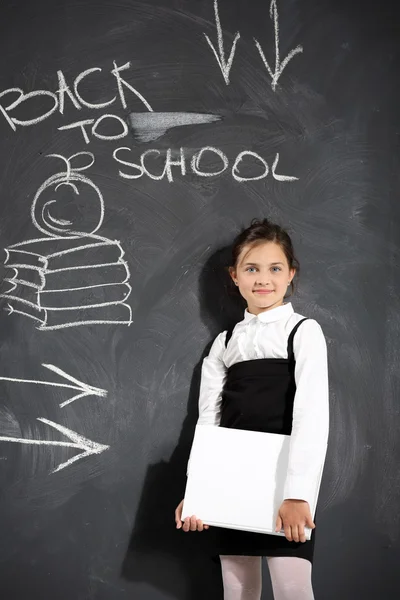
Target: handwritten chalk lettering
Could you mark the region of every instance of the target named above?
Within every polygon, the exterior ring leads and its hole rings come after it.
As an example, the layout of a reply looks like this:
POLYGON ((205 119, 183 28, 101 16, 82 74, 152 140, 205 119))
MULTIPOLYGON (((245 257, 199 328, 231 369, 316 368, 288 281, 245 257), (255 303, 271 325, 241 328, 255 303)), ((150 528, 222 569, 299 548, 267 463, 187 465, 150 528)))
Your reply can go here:
POLYGON ((147 168, 145 164, 145 159, 149 156, 153 154, 154 156, 154 154, 160 157, 161 153, 159 150, 155 149, 149 149, 141 154, 140 160, 143 171, 148 177, 154 180, 162 180, 166 174, 166 170, 165 167, 161 175, 156 175, 150 172, 147 168))
POLYGON ((92 128, 92 134, 99 139, 106 140, 115 140, 120 139, 124 137, 128 134, 128 125, 124 122, 122 118, 116 115, 109 114, 105 114, 98 118, 92 128), (112 135, 100 134, 97 130, 100 123, 106 119, 113 119, 117 121, 122 127, 122 132, 112 135))
POLYGON ((81 128, 81 132, 86 143, 86 144, 90 144, 90 139, 88 134, 85 128, 85 126, 93 124, 96 121, 93 119, 84 119, 86 120, 79 121, 59 127, 58 129, 59 131, 73 129, 79 127, 81 128))
POLYGON ((114 103, 116 99, 116 95, 112 100, 102 103, 94 104, 84 100, 79 91, 78 87, 82 80, 92 73, 96 72, 100 72, 103 70, 98 67, 88 69, 81 73, 75 78, 74 85, 74 93, 79 102, 84 106, 90 109, 98 109, 107 107, 114 103))
POLYGON ((118 172, 119 176, 125 179, 138 179, 143 176, 144 170, 142 166, 136 163, 125 160, 118 156, 119 151, 126 151, 131 152, 131 149, 128 147, 121 147, 114 150, 113 155, 114 160, 121 164, 129 167, 134 169, 139 172, 131 173, 127 173, 120 170, 118 172))
POLYGON ((150 149, 144 152, 140 157, 140 164, 125 160, 118 156, 119 151, 126 151, 131 152, 130 147, 120 147, 113 151, 113 158, 119 163, 134 169, 137 172, 129 173, 119 170, 118 173, 122 178, 129 179, 138 179, 145 175, 154 180, 162 180, 166 175, 168 182, 173 182, 172 166, 180 167, 180 172, 182 176, 186 176, 186 162, 183 148, 180 148, 178 159, 174 159, 172 149, 167 149, 164 165, 164 168, 161 174, 157 175, 149 171, 145 163, 145 159, 152 154, 158 157, 161 155, 161 151, 154 149, 150 149))
POLYGON ((276 168, 278 164, 279 160, 279 153, 277 153, 272 167, 272 174, 275 180, 283 182, 284 181, 293 181, 298 180, 298 178, 293 176, 280 175, 276 174, 276 168))
MULTIPOLYGON (((229 159, 223 151, 215 147, 207 146, 197 151, 191 158, 189 163, 191 172, 200 177, 214 177, 219 176, 229 169, 233 179, 240 183, 265 179, 270 174, 276 180, 282 182, 289 182, 299 180, 294 176, 284 175, 276 173, 279 161, 279 153, 276 153, 271 169, 265 159, 255 152, 248 150, 240 152, 234 160, 231 167, 229 159), (221 163, 215 171, 206 170, 201 165, 204 153, 213 153, 221 163), (260 164, 263 171, 256 175, 244 174, 246 157, 250 157, 260 164)), ((187 173, 185 149, 181 147, 179 151, 179 159, 173 160, 173 152, 171 148, 166 150, 163 171, 155 174, 149 167, 149 157, 161 158, 162 154, 159 149, 149 149, 142 153, 136 162, 121 157, 120 152, 132 153, 132 149, 128 147, 121 147, 114 150, 113 157, 116 162, 134 170, 130 172, 120 169, 118 172, 119 176, 125 179, 139 179, 145 175, 153 180, 160 181, 166 178, 170 182, 174 182, 172 167, 179 167, 180 174, 184 177, 187 173)))
MULTIPOLYGON (((71 102, 74 109, 79 110, 84 106, 93 109, 103 108, 115 102, 116 96, 110 101, 96 104, 85 101, 79 91, 79 85, 85 77, 94 72, 102 72, 98 66, 81 72, 74 80, 72 91, 62 70, 57 71, 58 87, 55 92, 47 90, 38 90, 26 93, 20 88, 16 87, 7 89, 0 92, 0 99, 12 95, 18 94, 18 98, 9 104, 5 101, 0 103, 0 112, 15 132, 18 125, 25 126, 35 125, 51 116, 58 110, 60 114, 64 114, 66 95, 71 102), (11 112, 24 103, 38 97, 48 97, 51 101, 50 107, 33 119, 22 120, 12 116, 11 112)), ((132 92, 145 106, 148 111, 154 110, 141 93, 121 76, 121 72, 130 68, 130 61, 120 66, 113 60, 114 68, 110 71, 116 80, 120 101, 124 109, 128 108, 125 94, 125 90, 132 92)), ((92 120, 77 121, 75 125, 80 127, 86 143, 89 143, 87 133, 83 127, 92 123, 92 120)), ((120 121, 123 125, 123 135, 102 137, 98 134, 99 139, 119 139, 125 136, 126 125, 122 118, 120 121)), ((99 123, 94 124, 95 133, 99 123)), ((64 129, 73 128, 74 124, 69 127, 67 125, 64 129)), ((120 119, 112 114, 111 118, 120 119)))
POLYGON ((82 108, 79 103, 74 96, 69 87, 63 73, 60 69, 57 73, 58 79, 58 88, 57 92, 59 96, 59 111, 62 115, 64 112, 64 100, 65 94, 67 94, 75 108, 79 110, 82 108))
POLYGON ((91 134, 97 138, 103 140, 116 140, 124 138, 129 132, 128 126, 122 118, 116 115, 111 114, 101 115, 97 120, 93 119, 87 119, 59 127, 58 130, 68 130, 76 128, 80 128, 86 145, 90 143, 90 139, 87 131, 85 127, 92 125, 91 130, 91 134), (121 125, 122 129, 119 133, 113 134, 102 134, 97 131, 99 124, 106 119, 112 119, 116 121, 121 125))
POLYGON ((44 90, 33 91, 26 94, 24 92, 21 88, 11 88, 0 92, 0 99, 8 94, 19 93, 19 98, 7 106, 0 105, 0 110, 13 130, 16 131, 16 125, 25 126, 34 125, 44 120, 53 114, 58 109, 59 105, 58 99, 56 94, 52 92, 44 90), (9 113, 23 103, 39 96, 44 96, 48 97, 52 100, 53 105, 49 110, 33 119, 23 121, 14 117, 10 117, 9 113))
POLYGON ((216 148, 209 146, 211 147, 205 147, 195 154, 192 159, 191 164, 192 171, 199 176, 208 177, 219 175, 223 173, 227 169, 229 165, 229 161, 226 155, 220 150, 216 148), (222 168, 218 171, 212 172, 205 172, 200 170, 200 161, 204 153, 205 152, 212 152, 216 154, 221 160, 223 164, 222 168))
POLYGON ((232 175, 236 181, 241 182, 253 180, 258 180, 262 179, 268 175, 269 169, 267 162, 259 155, 252 151, 242 151, 236 158, 234 164, 232 168, 232 175), (264 172, 260 175, 251 177, 243 177, 239 175, 239 165, 245 156, 251 156, 259 160, 262 164, 264 168, 264 172))
POLYGON ((184 151, 181 146, 179 155, 179 159, 174 160, 172 157, 172 152, 170 148, 168 149, 166 154, 165 171, 169 182, 173 182, 173 177, 171 167, 173 166, 180 167, 180 171, 182 176, 186 176, 186 165, 184 151))
POLYGON ((122 105, 126 110, 127 106, 124 91, 124 86, 134 93, 143 103, 149 111, 153 110, 152 108, 145 98, 132 85, 127 82, 120 76, 120 72, 130 68, 131 64, 132 63, 128 62, 123 65, 118 67, 115 61, 113 60, 114 68, 111 72, 115 77, 117 81, 118 89, 122 105))

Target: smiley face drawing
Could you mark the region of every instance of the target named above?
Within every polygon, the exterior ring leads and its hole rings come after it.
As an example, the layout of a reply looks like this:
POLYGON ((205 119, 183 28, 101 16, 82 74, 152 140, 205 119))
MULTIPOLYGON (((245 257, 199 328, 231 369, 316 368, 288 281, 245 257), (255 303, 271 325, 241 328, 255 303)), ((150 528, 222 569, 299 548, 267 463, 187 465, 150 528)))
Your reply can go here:
POLYGON ((124 259, 124 252, 118 240, 111 240, 96 233, 102 225, 104 217, 104 202, 100 189, 82 171, 89 169, 96 162, 91 152, 80 152, 67 158, 57 154, 47 156, 62 159, 66 165, 66 169, 49 177, 39 188, 34 198, 31 209, 32 224, 45 236, 17 243, 6 248, 5 266, 14 272, 13 276, 4 279, 11 287, 0 296, 8 301, 6 308, 9 314, 18 314, 37 321, 39 330, 52 330, 92 324, 117 324, 130 325, 132 321, 132 309, 126 302, 131 293, 129 266, 124 259), (81 158, 89 159, 85 165, 73 166, 81 158))

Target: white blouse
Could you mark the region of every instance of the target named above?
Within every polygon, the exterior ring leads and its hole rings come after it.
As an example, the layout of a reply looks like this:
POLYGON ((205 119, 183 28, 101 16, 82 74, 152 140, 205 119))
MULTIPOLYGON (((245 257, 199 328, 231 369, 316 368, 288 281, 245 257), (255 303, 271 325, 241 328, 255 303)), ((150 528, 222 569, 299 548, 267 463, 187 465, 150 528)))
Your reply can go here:
MULTIPOLYGON (((321 476, 327 450, 329 427, 329 394, 327 348, 322 328, 316 320, 308 319, 301 324, 294 335, 293 346, 295 361, 295 376, 296 388, 293 411, 292 432, 290 437, 289 464, 284 491, 284 499, 301 499, 310 502, 312 486, 321 476)), ((198 424, 210 424, 218 426, 220 422, 221 392, 225 381, 227 368, 240 361, 262 358, 288 358, 287 349, 288 337, 292 329, 304 316, 296 313, 290 302, 255 315, 245 309, 243 320, 236 324, 227 348, 225 348, 226 331, 221 332, 215 339, 208 355, 203 359, 199 397, 199 411, 198 424)), ((190 462, 190 456, 187 468, 188 475, 190 462)))

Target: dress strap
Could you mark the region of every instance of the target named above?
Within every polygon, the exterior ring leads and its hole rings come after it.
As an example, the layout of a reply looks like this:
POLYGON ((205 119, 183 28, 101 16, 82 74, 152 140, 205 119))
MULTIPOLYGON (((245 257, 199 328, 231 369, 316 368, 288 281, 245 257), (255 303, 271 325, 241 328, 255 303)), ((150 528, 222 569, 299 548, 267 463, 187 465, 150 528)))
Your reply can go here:
POLYGON ((235 325, 231 327, 227 330, 225 341, 225 347, 227 347, 228 342, 232 335, 235 325))
POLYGON ((309 318, 305 317, 296 324, 291 331, 288 338, 288 343, 287 347, 288 359, 292 359, 294 355, 293 348, 293 342, 294 336, 298 328, 301 324, 303 322, 309 318))

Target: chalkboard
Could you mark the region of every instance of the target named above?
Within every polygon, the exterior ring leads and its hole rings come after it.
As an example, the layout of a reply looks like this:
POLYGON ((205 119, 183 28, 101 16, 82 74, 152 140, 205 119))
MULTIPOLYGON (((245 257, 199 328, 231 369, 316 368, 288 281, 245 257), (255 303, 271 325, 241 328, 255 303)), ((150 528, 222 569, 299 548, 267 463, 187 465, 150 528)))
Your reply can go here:
MULTIPOLYGON (((268 217, 289 229, 301 266, 297 292, 291 299, 296 312, 318 320, 326 336, 329 351, 331 431, 319 502, 319 533, 313 570, 315 596, 326 599, 393 599, 399 596, 399 376, 397 350, 399 334, 399 144, 400 119, 398 82, 400 10, 395 0, 378 3, 335 0, 178 0, 98 2, 87 0, 2 1, 0 8, 1 71, 0 76, 0 303, 0 503, 1 525, 0 586, 2 599, 112 600, 222 597, 221 568, 204 553, 209 532, 188 534, 175 530, 174 511, 184 493, 187 461, 197 417, 200 365, 217 333, 241 319, 244 306, 232 296, 226 271, 233 237, 255 217, 268 217)), ((273 598, 265 562, 263 598, 273 598)))

